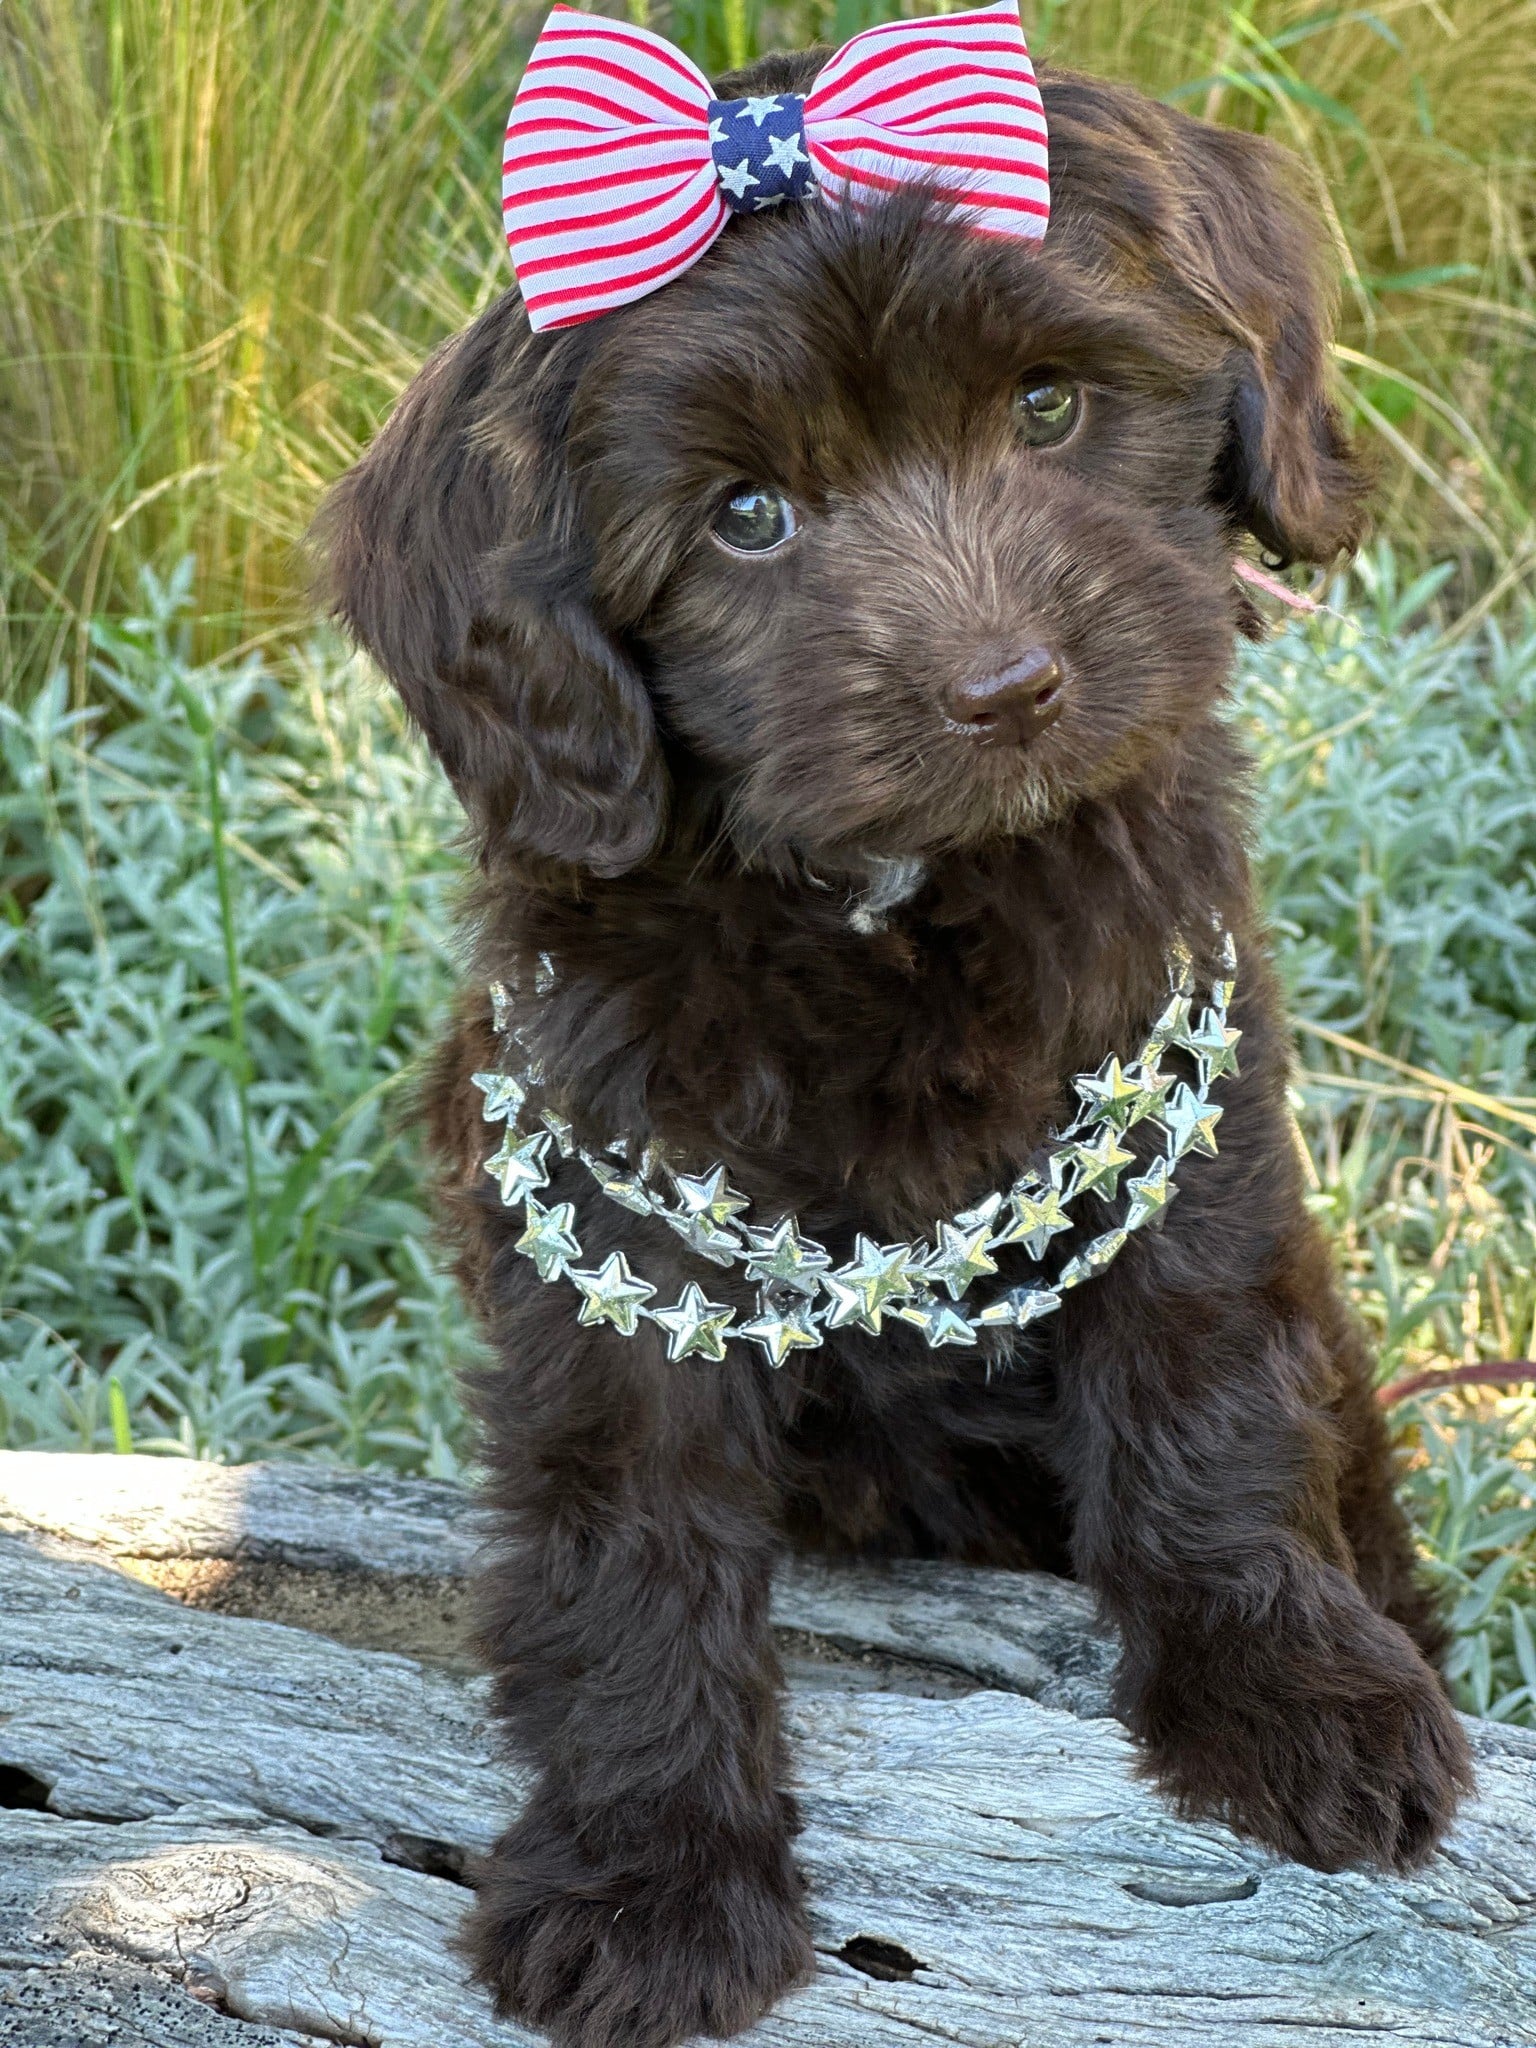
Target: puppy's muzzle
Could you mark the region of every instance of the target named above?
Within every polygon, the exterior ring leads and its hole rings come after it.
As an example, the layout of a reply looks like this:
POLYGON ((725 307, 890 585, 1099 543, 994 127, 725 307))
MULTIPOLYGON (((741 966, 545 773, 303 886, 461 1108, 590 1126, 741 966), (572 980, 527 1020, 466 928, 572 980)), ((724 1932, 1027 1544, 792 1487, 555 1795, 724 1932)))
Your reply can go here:
POLYGON ((949 687, 944 696, 944 710, 951 725, 979 741, 1018 747, 1031 743, 1060 717, 1066 680, 1059 659, 1048 649, 1034 645, 1000 668, 988 667, 949 687))

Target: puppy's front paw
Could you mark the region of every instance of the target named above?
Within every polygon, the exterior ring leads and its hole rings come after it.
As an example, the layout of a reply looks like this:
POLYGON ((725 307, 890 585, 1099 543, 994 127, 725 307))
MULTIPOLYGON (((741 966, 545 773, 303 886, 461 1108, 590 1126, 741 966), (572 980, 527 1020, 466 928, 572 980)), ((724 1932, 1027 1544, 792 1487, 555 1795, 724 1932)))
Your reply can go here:
POLYGON ((1188 1818, 1218 1818, 1300 1862, 1327 1872, 1366 1864, 1404 1871, 1430 1858, 1473 1780, 1466 1738, 1439 1682, 1402 1630, 1374 1612, 1336 1618, 1323 1639, 1293 1641, 1282 1626, 1259 1633, 1235 1629, 1217 1639, 1207 1660, 1160 1670, 1131 1719, 1147 1741, 1149 1768, 1188 1818))
POLYGON ((810 1977, 815 1961, 801 1906, 801 1886, 784 1845, 766 1845, 768 1854, 741 1858, 726 1850, 684 1878, 676 1870, 626 1874, 572 1869, 568 1858, 520 1854, 516 1828, 501 1844, 484 1874, 463 1941, 476 1973, 492 1993, 499 2014, 546 2031, 557 2048, 666 2048, 697 2035, 728 2038, 762 2017, 781 1994, 810 1977))

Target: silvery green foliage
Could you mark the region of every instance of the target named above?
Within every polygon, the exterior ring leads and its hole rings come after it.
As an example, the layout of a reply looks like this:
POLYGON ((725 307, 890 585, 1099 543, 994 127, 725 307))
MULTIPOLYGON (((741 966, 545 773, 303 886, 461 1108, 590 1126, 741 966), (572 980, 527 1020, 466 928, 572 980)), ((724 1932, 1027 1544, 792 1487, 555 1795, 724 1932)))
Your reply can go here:
POLYGON ((1258 755, 1262 870, 1295 1012, 1382 1045, 1403 1058, 1502 1094, 1531 1095, 1536 1008, 1536 617, 1511 638, 1492 620, 1450 633, 1427 609, 1450 569, 1431 571, 1400 588, 1394 556, 1383 547, 1359 563, 1352 584, 1336 584, 1331 601, 1348 615, 1294 626, 1244 659, 1237 714, 1258 755))
MULTIPOLYGON (((1536 1088, 1536 617, 1445 624, 1428 609, 1448 572, 1435 570, 1404 584, 1390 550, 1379 547, 1330 596, 1346 616, 1295 626, 1245 657, 1236 710, 1260 762, 1261 867, 1294 1014, 1530 1109, 1536 1088)), ((1343 1253, 1352 1296, 1382 1354, 1384 1379, 1408 1369, 1403 1350, 1430 1331, 1450 1358, 1536 1356, 1536 1150, 1525 1132, 1463 1108, 1459 1150, 1430 1095, 1393 1070, 1339 1052, 1301 1030, 1298 1045, 1306 1067, 1359 1076, 1360 1092, 1304 1080, 1299 1108, 1320 1181, 1313 1203, 1343 1253), (1484 1309, 1475 1336, 1465 1328, 1469 1301, 1484 1309)), ((1476 1712, 1536 1724, 1536 1402, 1507 1398, 1496 1411, 1469 1417, 1441 1398, 1395 1411, 1410 1426, 1404 1484, 1427 1568, 1446 1590, 1455 1638, 1449 1666, 1461 1703, 1476 1712)))
POLYGON ((1430 1413, 1423 1425, 1427 1458, 1416 1460, 1406 1474, 1407 1500, 1421 1534, 1427 1567, 1446 1595, 1454 1641, 1447 1669, 1467 1710, 1536 1727, 1536 1479, 1531 1460, 1531 1413, 1521 1445, 1506 1422, 1475 1419, 1452 1422, 1430 1413))
POLYGON ((0 1416, 5 1442, 110 1447, 115 1440, 231 1459, 285 1449, 449 1470, 459 1423, 444 1366, 459 1340, 449 1294, 423 1251, 424 1222, 398 1085, 445 990, 452 809, 436 778, 369 682, 340 663, 304 662, 282 686, 257 659, 226 669, 190 666, 178 626, 186 577, 146 586, 143 616, 94 632, 92 709, 73 711, 63 673, 27 708, 0 707, 0 1416), (227 896, 221 899, 210 775, 221 799, 227 896), (231 1017, 230 945, 244 1014, 231 1017))

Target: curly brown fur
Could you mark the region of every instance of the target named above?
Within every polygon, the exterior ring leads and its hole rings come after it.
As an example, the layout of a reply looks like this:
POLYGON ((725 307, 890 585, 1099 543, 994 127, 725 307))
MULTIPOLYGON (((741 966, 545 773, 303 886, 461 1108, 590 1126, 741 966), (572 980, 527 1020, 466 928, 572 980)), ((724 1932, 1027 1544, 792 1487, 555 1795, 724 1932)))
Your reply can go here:
MULTIPOLYGON (((921 197, 849 217, 817 204, 734 225, 688 277, 616 315, 536 339, 511 294, 435 357, 328 509, 324 528, 335 607, 396 683, 461 795, 478 843, 473 975, 431 1079, 432 1128, 462 1279, 495 1355, 473 1386, 503 1546, 484 1583, 482 1639, 510 1739, 543 1775, 488 1867, 469 1941, 499 2005, 573 2048, 654 2048, 747 2024, 813 1965, 795 1870, 767 1593, 783 1542, 1071 1569, 1094 1588, 1125 1639, 1117 1702, 1171 1796, 1318 1866, 1411 1864, 1430 1854, 1468 1780, 1465 1743, 1432 1669, 1441 1627, 1416 1580, 1368 1368, 1305 1204, 1286 1107, 1286 1029, 1250 894, 1241 745, 1221 716, 1235 632, 1254 625, 1229 566, 1244 531, 1282 558, 1324 562, 1356 540, 1365 483, 1324 388, 1329 311, 1310 208, 1281 153, 1081 77, 1046 75, 1056 211, 1039 252, 974 237, 921 197), (841 1335, 775 1373, 739 1342, 722 1365, 666 1362, 658 1331, 579 1330, 566 1285, 541 1286, 481 1165, 489 1144, 470 1074, 496 1059, 482 989, 550 954, 559 980, 521 1019, 555 1094, 589 1140, 659 1138, 846 1253, 856 1230, 895 1239, 1006 1181, 1063 1111, 1072 1073, 1137 1040, 1158 1002, 1168 941, 1207 930, 1213 910, 1238 936, 1242 1079, 1224 1083, 1220 1158, 1190 1158, 1168 1221, 1005 1353, 929 1352, 913 1330, 841 1335), (1067 672, 1060 718, 1028 747, 979 746, 939 714, 957 680, 1039 641, 1067 672), (786 491, 805 523, 782 559, 730 560, 707 537, 712 510, 740 477, 786 491), (1085 389, 1077 434, 1049 451, 1017 444, 1011 395, 1041 369, 1085 389)), ((737 1276, 699 1268, 674 1235, 602 1203, 566 1164, 553 1193, 577 1201, 588 1263, 620 1246, 668 1299, 691 1279, 748 1310, 737 1276)), ((816 56, 770 60, 730 89, 804 87, 816 56)))

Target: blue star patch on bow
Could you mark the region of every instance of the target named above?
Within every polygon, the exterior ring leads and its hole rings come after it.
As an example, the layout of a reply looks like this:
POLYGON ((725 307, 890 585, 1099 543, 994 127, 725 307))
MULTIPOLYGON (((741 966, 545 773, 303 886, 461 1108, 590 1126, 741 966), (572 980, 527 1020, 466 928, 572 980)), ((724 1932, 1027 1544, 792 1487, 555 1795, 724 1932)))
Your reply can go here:
POLYGON ((710 142, 715 172, 727 207, 737 213, 752 213, 806 197, 813 187, 812 163, 805 147, 803 95, 785 94, 711 101, 708 108, 710 142))

